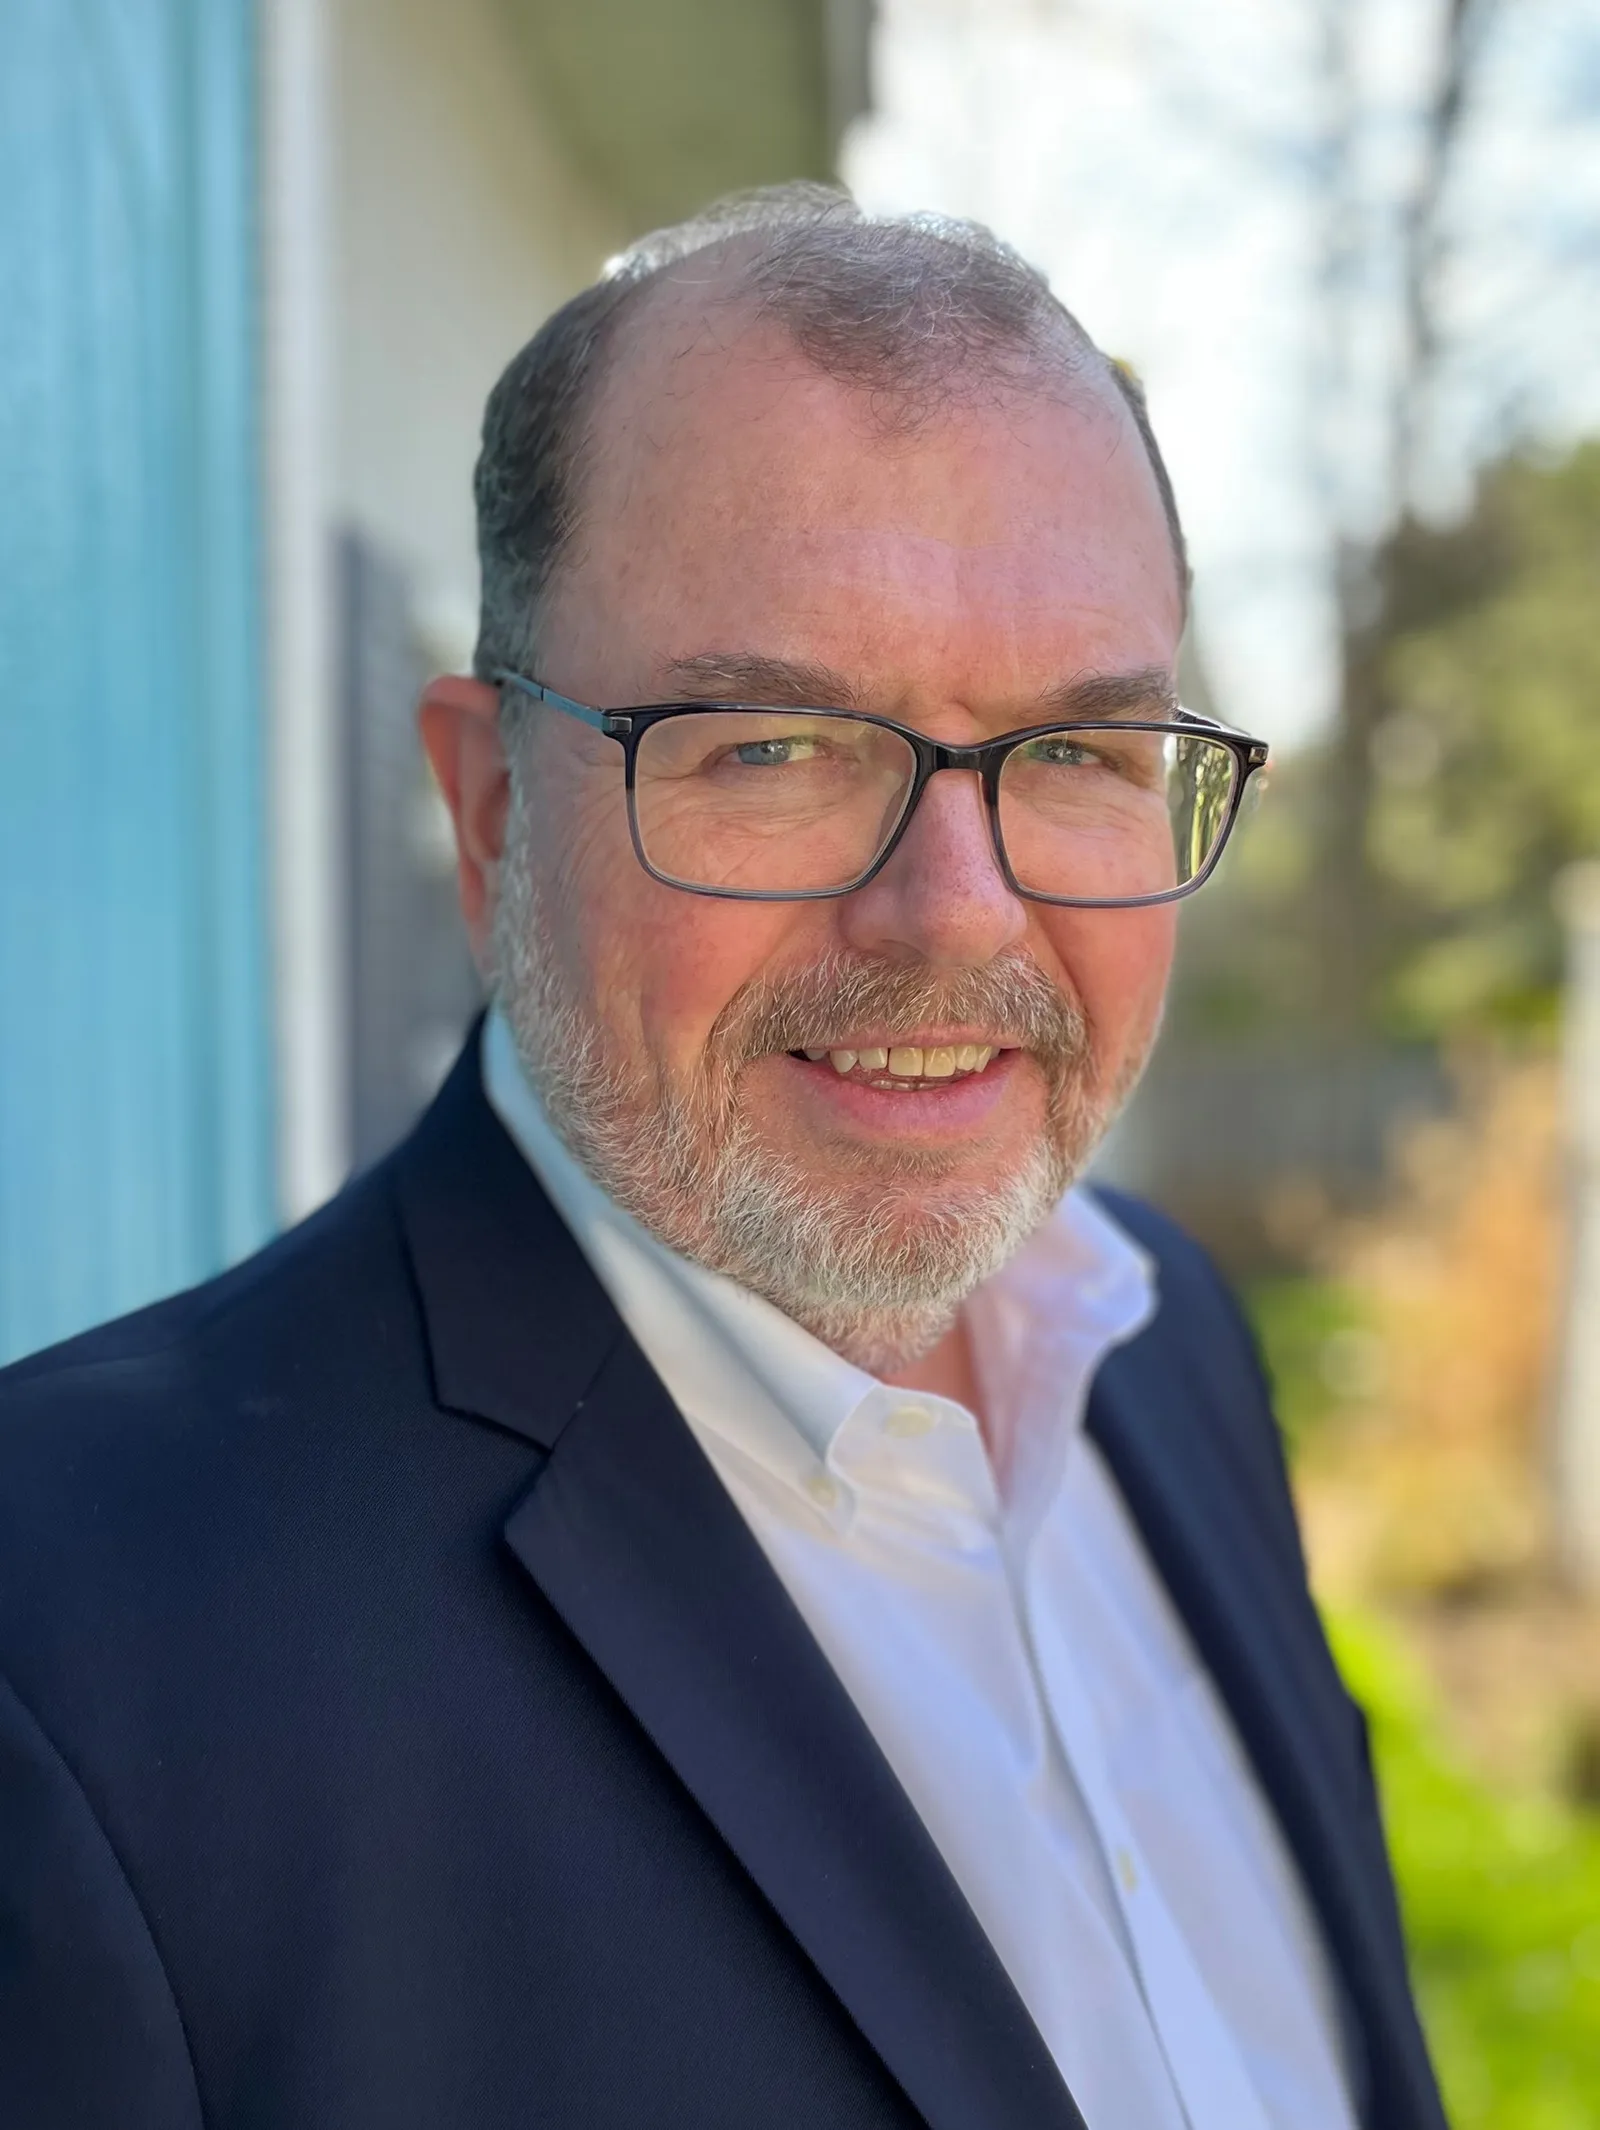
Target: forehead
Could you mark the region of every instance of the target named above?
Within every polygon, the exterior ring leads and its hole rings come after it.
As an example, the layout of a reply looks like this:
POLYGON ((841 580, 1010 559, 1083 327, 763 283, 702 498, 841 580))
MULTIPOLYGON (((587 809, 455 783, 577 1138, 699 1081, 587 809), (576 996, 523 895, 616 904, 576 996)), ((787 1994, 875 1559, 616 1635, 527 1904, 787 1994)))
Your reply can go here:
POLYGON ((1031 391, 962 386, 908 419, 811 367, 777 327, 671 295, 629 333, 597 400, 576 552, 551 601, 552 633, 590 638, 589 656, 645 682, 645 668, 715 648, 828 661, 876 685, 962 689, 961 665, 999 686, 1025 688, 1102 664, 1161 664, 1173 657, 1182 613, 1168 530, 1152 472, 1133 422, 1113 388, 1087 376, 1031 391))

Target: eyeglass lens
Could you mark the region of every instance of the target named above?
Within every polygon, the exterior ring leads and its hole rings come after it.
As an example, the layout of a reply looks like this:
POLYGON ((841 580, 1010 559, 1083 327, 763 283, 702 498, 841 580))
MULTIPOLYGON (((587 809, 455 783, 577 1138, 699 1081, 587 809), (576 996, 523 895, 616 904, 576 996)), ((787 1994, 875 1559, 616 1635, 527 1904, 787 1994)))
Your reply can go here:
MULTIPOLYGON (((865 721, 792 712, 720 710, 661 720, 641 736, 635 764, 634 808, 641 848, 654 871, 678 884, 728 893, 807 893, 847 887, 870 869, 900 824, 915 778, 915 752, 901 735, 865 721)), ((1053 732, 1017 746, 1005 759, 998 786, 1001 840, 1018 886, 1034 894, 1090 900, 1135 899, 1180 889, 1205 869, 1226 829, 1238 770, 1231 749, 1211 738, 1105 727, 1053 732)))

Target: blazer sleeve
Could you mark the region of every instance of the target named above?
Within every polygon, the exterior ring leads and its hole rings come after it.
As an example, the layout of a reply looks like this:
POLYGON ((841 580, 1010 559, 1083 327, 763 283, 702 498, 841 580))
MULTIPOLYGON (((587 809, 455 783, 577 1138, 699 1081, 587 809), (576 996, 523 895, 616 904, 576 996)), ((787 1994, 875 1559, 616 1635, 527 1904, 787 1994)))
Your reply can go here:
POLYGON ((179 2011, 143 1913, 102 1827, 64 1760, 7 1682, 0 1677, 0 2123, 36 2130, 202 2130, 203 2113, 179 2011))

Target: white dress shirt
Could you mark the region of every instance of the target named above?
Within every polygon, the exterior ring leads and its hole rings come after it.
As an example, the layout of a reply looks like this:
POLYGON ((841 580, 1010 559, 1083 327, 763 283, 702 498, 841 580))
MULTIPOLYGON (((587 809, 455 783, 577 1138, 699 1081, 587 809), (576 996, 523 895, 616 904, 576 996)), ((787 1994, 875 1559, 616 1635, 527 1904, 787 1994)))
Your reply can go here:
POLYGON ((1354 2130, 1336 1997, 1319 1930, 1275 1819, 1104 1463, 1082 1425, 1089 1381, 1106 1352, 1141 1328, 1156 1307, 1151 1262, 1093 1200, 1076 1192, 966 1308, 983 1401, 1016 1447, 1002 1494, 973 1414, 953 1400, 891 1388, 845 1361, 764 1300, 664 1248, 604 1194, 566 1151, 521 1073, 506 1023, 492 1014, 484 1038, 485 1088, 873 1734, 1018 1990, 1091 2130, 1354 2130))

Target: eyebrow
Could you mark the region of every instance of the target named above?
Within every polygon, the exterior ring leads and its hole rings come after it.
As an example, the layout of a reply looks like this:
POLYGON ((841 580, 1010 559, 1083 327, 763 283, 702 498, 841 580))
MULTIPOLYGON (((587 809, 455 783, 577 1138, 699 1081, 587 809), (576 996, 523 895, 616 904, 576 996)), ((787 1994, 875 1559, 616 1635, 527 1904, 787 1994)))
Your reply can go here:
POLYGON ((1171 673, 1162 666, 1150 666, 1126 672, 1080 675, 1044 691, 1039 699, 1040 719, 1087 720, 1146 717, 1171 718, 1179 709, 1179 700, 1171 673))
MULTIPOLYGON (((867 708, 861 693, 846 676, 820 663, 748 653, 714 651, 670 660, 661 671, 665 685, 683 690, 684 700, 741 702, 788 707, 867 708)), ((1171 718, 1180 706, 1172 677, 1167 668, 1154 665, 1123 672, 1080 674, 1042 690, 1027 722, 1092 721, 1142 717, 1171 718)))
POLYGON ((766 703, 781 707, 860 707, 858 693, 846 677, 818 662, 787 660, 758 654, 713 652, 670 660, 662 670, 665 683, 685 689, 690 700, 766 703))

